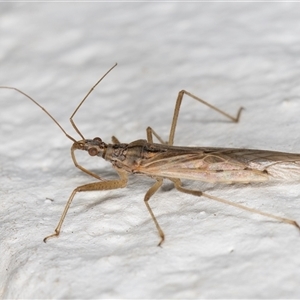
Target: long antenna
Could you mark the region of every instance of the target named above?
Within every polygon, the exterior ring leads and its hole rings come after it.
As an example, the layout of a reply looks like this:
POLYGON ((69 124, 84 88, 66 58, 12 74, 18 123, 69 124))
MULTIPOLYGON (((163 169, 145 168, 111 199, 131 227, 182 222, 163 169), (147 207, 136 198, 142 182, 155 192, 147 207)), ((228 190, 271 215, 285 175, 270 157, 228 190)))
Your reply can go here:
POLYGON ((85 101, 95 88, 111 71, 113 69, 117 66, 117 63, 115 63, 115 65, 108 70, 94 85, 89 91, 83 99, 79 104, 73 113, 70 118, 70 121, 72 125, 76 132, 80 135, 83 140, 85 139, 84 137, 79 130, 76 125, 74 121, 73 122, 73 118, 83 103, 85 101))
POLYGON ((42 109, 54 122, 68 138, 74 142, 76 142, 76 140, 66 132, 63 128, 53 116, 41 105, 31 97, 27 94, 17 88, 13 87, 5 86, 0 86, 0 88, 7 89, 15 90, 16 91, 20 93, 29 99, 42 109))
MULTIPOLYGON (((54 122, 61 130, 66 136, 68 138, 75 143, 77 142, 74 138, 67 133, 64 129, 52 115, 41 105, 30 96, 24 92, 17 88, 8 86, 0 86, 0 88, 5 89, 15 90, 29 99, 35 104, 43 110, 54 122)), ((117 63, 107 71, 96 83, 89 91, 77 107, 73 113, 70 118, 70 121, 73 127, 83 140, 85 139, 75 124, 73 120, 74 115, 75 115, 83 103, 91 93, 94 89, 107 75, 111 70, 117 66, 117 63)))

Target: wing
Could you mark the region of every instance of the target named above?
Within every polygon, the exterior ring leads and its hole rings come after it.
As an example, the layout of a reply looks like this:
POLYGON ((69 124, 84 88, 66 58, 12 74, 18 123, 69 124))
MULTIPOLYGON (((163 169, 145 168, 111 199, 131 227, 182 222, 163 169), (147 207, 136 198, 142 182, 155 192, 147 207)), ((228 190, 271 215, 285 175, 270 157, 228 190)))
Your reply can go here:
POLYGON ((141 161, 137 167, 138 172, 151 176, 155 176, 175 178, 188 179, 214 183, 217 182, 229 183, 238 182, 244 183, 253 182, 262 182, 270 180, 300 180, 300 155, 278 152, 258 150, 211 148, 181 147, 177 147, 155 144, 147 144, 144 149, 141 161))

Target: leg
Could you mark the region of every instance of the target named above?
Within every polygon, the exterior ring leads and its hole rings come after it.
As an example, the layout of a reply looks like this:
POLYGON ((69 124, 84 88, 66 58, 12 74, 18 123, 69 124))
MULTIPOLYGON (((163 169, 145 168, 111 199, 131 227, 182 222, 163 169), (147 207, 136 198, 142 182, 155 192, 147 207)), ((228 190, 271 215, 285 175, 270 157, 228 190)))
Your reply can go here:
POLYGON ((147 133, 147 140, 149 143, 153 143, 153 135, 158 139, 161 144, 167 144, 167 142, 164 142, 160 136, 150 127, 147 127, 146 131, 147 133))
POLYGON ((84 185, 78 187, 73 191, 68 200, 58 224, 56 228, 54 233, 46 237, 45 237, 43 241, 46 242, 49 238, 57 236, 59 236, 61 229, 63 223, 69 208, 76 193, 81 192, 93 191, 110 190, 121 188, 125 187, 127 184, 127 173, 125 172, 118 172, 118 173, 120 177, 118 180, 112 180, 100 182, 97 182, 84 185))
POLYGON ((241 112, 243 108, 242 107, 239 109, 236 117, 234 117, 228 114, 214 106, 205 101, 198 97, 184 90, 183 90, 178 93, 178 95, 175 106, 172 122, 169 136, 169 140, 167 143, 162 140, 154 130, 150 127, 147 128, 147 136, 148 142, 153 142, 153 140, 152 135, 153 135, 163 144, 173 145, 174 141, 175 132, 179 114, 180 108, 184 94, 185 94, 205 105, 209 107, 235 122, 238 122, 240 117, 241 112))
POLYGON ((163 182, 163 179, 161 178, 156 178, 157 182, 149 189, 145 195, 144 200, 146 206, 153 220, 158 231, 159 235, 161 239, 158 245, 160 247, 164 240, 164 234, 149 204, 149 202, 148 202, 151 197, 161 186, 163 182))
POLYGON ((300 227, 298 223, 294 220, 289 219, 281 217, 261 211, 257 210, 258 209, 250 208, 248 207, 237 203, 231 202, 227 200, 213 196, 207 194, 200 191, 195 190, 191 190, 183 188, 180 179, 167 178, 170 179, 173 183, 174 181, 175 188, 180 191, 185 193, 190 194, 197 196, 204 196, 213 200, 220 202, 224 204, 230 205, 250 212, 253 213, 265 216, 279 221, 285 223, 290 224, 296 227, 300 230, 300 227))
POLYGON ((214 106, 199 98, 188 92, 184 90, 183 90, 179 92, 176 103, 170 132, 168 145, 173 145, 174 141, 175 131, 177 123, 180 108, 183 97, 184 93, 185 94, 198 101, 205 105, 222 114, 226 117, 230 119, 234 122, 238 122, 241 113, 242 107, 239 109, 236 117, 232 117, 232 116, 228 114, 214 106))
MULTIPOLYGON (((102 181, 103 179, 98 175, 90 171, 78 164, 75 156, 75 152, 76 148, 73 147, 76 144, 73 144, 73 145, 71 149, 71 157, 75 166, 76 167, 85 173, 97 179, 102 181)), ((75 191, 74 189, 73 194, 75 191)))

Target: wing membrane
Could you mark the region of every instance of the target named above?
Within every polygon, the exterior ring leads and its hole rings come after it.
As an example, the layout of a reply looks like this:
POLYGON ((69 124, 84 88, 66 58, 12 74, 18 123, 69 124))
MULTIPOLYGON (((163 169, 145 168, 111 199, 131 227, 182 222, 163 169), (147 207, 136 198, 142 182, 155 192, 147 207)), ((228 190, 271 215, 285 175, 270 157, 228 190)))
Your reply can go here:
POLYGON ((261 182, 269 180, 300 180, 300 155, 278 152, 258 150, 238 149, 209 148, 187 147, 177 147, 155 144, 146 144, 150 147, 145 149, 143 157, 138 167, 139 172, 147 175, 176 178, 182 178, 210 182, 223 182, 225 183, 238 182, 246 183, 251 182, 261 182))

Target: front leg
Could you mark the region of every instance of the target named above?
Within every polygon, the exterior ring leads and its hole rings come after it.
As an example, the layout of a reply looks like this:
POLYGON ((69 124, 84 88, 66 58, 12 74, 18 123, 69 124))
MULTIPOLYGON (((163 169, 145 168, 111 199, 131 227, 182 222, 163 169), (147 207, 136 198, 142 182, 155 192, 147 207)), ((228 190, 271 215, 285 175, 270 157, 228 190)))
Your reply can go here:
POLYGON ((50 238, 59 236, 64 220, 71 204, 73 199, 78 192, 98 191, 107 190, 111 190, 121 188, 123 188, 127 186, 128 177, 126 172, 118 170, 117 172, 118 172, 120 178, 117 180, 110 180, 99 182, 92 183, 83 185, 78 187, 73 191, 68 200, 65 206, 64 210, 57 226, 55 229, 54 233, 44 238, 43 241, 45 242, 50 238))

